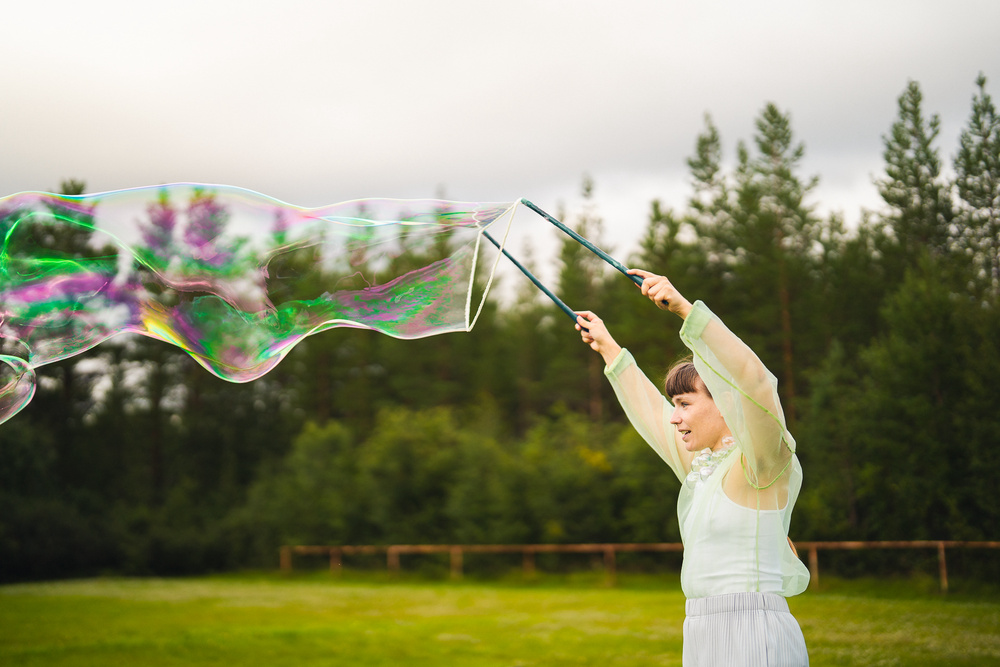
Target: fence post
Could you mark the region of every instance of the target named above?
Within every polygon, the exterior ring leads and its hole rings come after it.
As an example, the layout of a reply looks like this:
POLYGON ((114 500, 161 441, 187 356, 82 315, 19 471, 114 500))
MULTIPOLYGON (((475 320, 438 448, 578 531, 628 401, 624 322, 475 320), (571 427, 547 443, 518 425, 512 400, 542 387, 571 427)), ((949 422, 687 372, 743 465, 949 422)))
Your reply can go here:
POLYGON ((331 573, 340 573, 342 569, 342 558, 341 549, 337 547, 331 547, 329 551, 329 565, 331 573))
POLYGON ((389 546, 387 549, 387 567, 391 574, 397 574, 400 569, 399 550, 393 546, 389 546))
POLYGON ((939 569, 941 593, 946 595, 948 591, 948 583, 946 562, 945 553, 945 543, 939 540, 938 545, 939 569))
POLYGON ((463 573, 463 552, 460 546, 452 546, 450 549, 450 560, 451 580, 458 580, 462 579, 463 573))
POLYGON ((815 545, 811 545, 809 551, 810 588, 818 591, 819 585, 818 549, 815 545))
POLYGON ((523 552, 523 570, 526 577, 534 575, 535 571, 535 565, 534 550, 527 548, 525 548, 523 552))
POLYGON ((292 569, 292 548, 289 546, 282 546, 280 549, 280 569, 284 572, 290 572, 292 569))
POLYGON ((606 572, 606 582, 609 587, 614 587, 616 584, 616 559, 615 548, 611 545, 607 545, 604 550, 604 561, 606 572))

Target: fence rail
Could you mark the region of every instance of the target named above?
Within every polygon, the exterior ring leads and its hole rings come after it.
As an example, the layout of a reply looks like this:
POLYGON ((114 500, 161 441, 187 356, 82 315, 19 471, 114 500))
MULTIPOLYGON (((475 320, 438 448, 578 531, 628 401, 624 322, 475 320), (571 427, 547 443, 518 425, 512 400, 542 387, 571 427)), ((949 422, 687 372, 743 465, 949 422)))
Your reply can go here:
MULTIPOLYGON (((406 554, 450 554, 450 574, 453 579, 461 579, 463 575, 463 557, 465 553, 486 554, 521 553, 524 572, 530 574, 535 572, 535 555, 541 553, 581 553, 602 554, 608 585, 614 585, 616 578, 616 553, 621 552, 682 552, 682 543, 596 543, 592 544, 446 545, 338 545, 334 546, 294 545, 282 546, 280 550, 280 566, 282 571, 292 572, 294 555, 328 555, 330 571, 337 572, 341 571, 343 555, 375 555, 385 553, 388 571, 397 573, 400 569, 400 556, 406 554)), ((807 552, 812 588, 818 588, 820 578, 818 553, 822 550, 908 549, 936 549, 938 553, 940 587, 942 593, 947 593, 948 583, 945 549, 966 548, 1000 549, 1000 541, 952 541, 918 540, 914 541, 817 541, 796 543, 795 549, 807 552)))

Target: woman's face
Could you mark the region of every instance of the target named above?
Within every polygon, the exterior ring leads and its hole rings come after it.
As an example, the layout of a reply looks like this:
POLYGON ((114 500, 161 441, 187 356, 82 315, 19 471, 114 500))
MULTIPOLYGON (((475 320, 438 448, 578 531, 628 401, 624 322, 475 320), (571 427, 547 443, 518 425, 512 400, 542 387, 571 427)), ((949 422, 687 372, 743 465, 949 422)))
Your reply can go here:
POLYGON ((714 449, 721 444, 722 438, 731 434, 713 399, 707 392, 703 383, 699 379, 697 391, 677 395, 670 398, 675 407, 670 422, 676 428, 687 451, 696 452, 706 448, 714 449))

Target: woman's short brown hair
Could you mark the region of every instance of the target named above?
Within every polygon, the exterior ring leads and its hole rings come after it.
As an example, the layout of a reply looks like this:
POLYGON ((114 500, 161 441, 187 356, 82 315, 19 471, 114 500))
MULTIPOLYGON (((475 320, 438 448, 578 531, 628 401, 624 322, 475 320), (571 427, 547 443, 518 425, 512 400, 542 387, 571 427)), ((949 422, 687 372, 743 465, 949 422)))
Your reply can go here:
POLYGON ((667 397, 672 397, 686 393, 695 393, 702 389, 711 397, 711 393, 700 378, 691 357, 685 357, 674 363, 668 371, 664 383, 664 390, 667 397))

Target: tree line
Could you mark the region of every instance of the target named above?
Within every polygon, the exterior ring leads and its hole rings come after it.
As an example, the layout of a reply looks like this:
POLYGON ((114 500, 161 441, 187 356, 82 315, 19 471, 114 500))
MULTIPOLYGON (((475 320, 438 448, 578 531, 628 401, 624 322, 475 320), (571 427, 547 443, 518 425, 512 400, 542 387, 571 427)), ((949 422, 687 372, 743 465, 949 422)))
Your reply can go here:
MULTIPOLYGON (((597 541, 677 541, 676 480, 624 420, 596 355, 581 343, 567 318, 525 281, 509 306, 488 303, 474 331, 406 342, 363 330, 339 329, 306 338, 273 372, 247 385, 228 384, 210 375, 177 348, 142 337, 116 338, 85 355, 39 368, 39 390, 31 405, 0 429, 0 580, 43 578, 105 572, 173 574, 274 565, 280 544, 593 542, 597 541)), ((883 137, 884 171, 875 181, 885 206, 849 227, 840 215, 819 216, 812 194, 818 179, 801 171, 805 147, 793 134, 791 113, 769 103, 760 111, 751 142, 738 142, 731 168, 718 130, 708 115, 688 160, 693 190, 684 209, 672 210, 653 200, 643 238, 628 264, 664 273, 691 299, 702 299, 759 354, 776 376, 806 477, 792 527, 792 539, 997 539, 1000 512, 989 498, 1000 467, 1000 347, 1000 120, 981 74, 949 170, 938 142, 940 118, 925 111, 919 83, 910 82, 898 97, 898 117, 883 137)), ((677 336, 678 321, 654 310, 636 288, 571 239, 559 246, 557 292, 568 305, 598 312, 652 378, 685 351, 677 336)), ((569 224, 598 244, 615 234, 595 212, 592 182, 584 180, 584 208, 564 215, 569 224)), ((82 182, 63 183, 64 194, 83 193, 82 182)))

